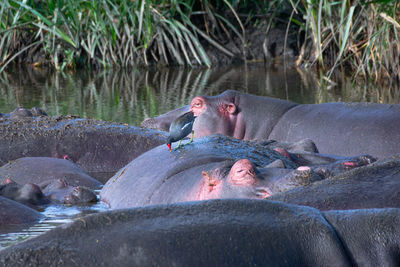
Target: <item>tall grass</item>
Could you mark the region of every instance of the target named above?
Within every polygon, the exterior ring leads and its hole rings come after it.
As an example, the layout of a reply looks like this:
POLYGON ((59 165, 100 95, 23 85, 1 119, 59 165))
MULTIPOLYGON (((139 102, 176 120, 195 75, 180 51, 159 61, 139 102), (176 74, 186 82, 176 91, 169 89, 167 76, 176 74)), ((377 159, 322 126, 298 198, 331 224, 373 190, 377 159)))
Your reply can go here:
POLYGON ((400 82, 400 19, 399 2, 395 0, 357 1, 344 0, 340 1, 328 0, 302 0, 297 3, 297 9, 304 17, 304 21, 301 25, 306 32, 306 41, 303 45, 297 63, 306 66, 316 65, 323 69, 326 81, 330 81, 337 70, 346 71, 354 77, 360 77, 370 81, 385 81, 389 84, 393 81, 400 82))
POLYGON ((216 37, 220 33, 237 35, 242 41, 243 48, 245 41, 244 28, 232 4, 238 1, 219 1, 214 5, 208 1, 180 0, 147 1, 143 0, 134 1, 128 0, 52 0, 46 1, 24 0, 3 0, 0 4, 0 67, 4 67, 18 57, 26 56, 39 46, 45 50, 46 57, 32 63, 37 65, 49 63, 57 69, 79 65, 100 66, 104 67, 113 66, 132 66, 138 64, 148 65, 150 61, 167 65, 172 63, 182 65, 189 65, 196 64, 210 66, 210 61, 200 40, 204 40, 228 56, 233 57, 233 53, 222 45, 216 37), (228 12, 232 19, 227 19, 228 12), (218 13, 224 11, 224 16, 218 13))
POLYGON ((153 63, 160 65, 201 65, 208 66, 212 64, 207 52, 209 47, 213 47, 229 58, 242 57, 245 61, 250 40, 247 39, 246 27, 257 23, 258 20, 266 20, 270 26, 283 22, 287 24, 287 34, 294 31, 301 32, 305 41, 299 44, 301 48, 297 64, 307 68, 317 66, 328 86, 334 83, 336 71, 345 71, 355 78, 370 81, 385 81, 389 86, 392 81, 400 82, 400 14, 398 0, 288 0, 261 1, 251 0, 242 1, 234 0, 211 1, 179 0, 52 0, 44 1, 30 0, 1 0, 0 5, 0 73, 10 62, 22 62, 27 60, 34 65, 50 65, 59 70, 81 66, 97 67, 149 65, 153 63), (288 16, 279 11, 292 8, 292 15, 288 16), (237 47, 225 46, 234 43, 237 47))

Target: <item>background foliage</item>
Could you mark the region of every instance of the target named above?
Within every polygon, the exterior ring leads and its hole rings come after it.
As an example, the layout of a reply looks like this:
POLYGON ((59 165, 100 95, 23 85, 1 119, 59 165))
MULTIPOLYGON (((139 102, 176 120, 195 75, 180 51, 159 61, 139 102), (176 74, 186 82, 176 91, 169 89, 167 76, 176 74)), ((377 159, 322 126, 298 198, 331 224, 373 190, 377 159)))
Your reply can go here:
POLYGON ((9 64, 23 62, 38 66, 43 64, 52 66, 58 70, 83 66, 93 68, 121 67, 156 64, 161 65, 197 65, 212 66, 207 52, 210 47, 231 58, 238 57, 245 61, 249 41, 246 34, 247 27, 257 25, 261 21, 267 21, 267 32, 278 24, 284 23, 287 28, 286 34, 293 32, 298 33, 300 54, 296 62, 299 66, 316 67, 320 70, 327 85, 332 84, 337 70, 345 71, 352 74, 354 78, 388 83, 400 82, 400 44, 399 40, 400 20, 398 1, 392 0, 351 1, 347 0, 284 0, 262 1, 249 0, 245 1, 229 0, 218 1, 170 0, 133 1, 129 0, 54 0, 45 1, 35 0, 3 0, 0 4, 0 72, 9 64), (228 44, 236 44, 239 53, 235 52, 228 44))

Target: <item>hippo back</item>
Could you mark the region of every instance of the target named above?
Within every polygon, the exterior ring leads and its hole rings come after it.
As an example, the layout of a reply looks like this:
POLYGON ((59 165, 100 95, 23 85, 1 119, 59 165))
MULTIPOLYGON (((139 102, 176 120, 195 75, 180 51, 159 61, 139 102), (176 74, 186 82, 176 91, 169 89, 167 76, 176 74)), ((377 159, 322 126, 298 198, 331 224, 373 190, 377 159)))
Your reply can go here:
POLYGON ((299 105, 287 111, 275 126, 268 138, 278 140, 278 141, 295 142, 307 138, 313 140, 318 148, 320 153, 326 153, 347 156, 358 154, 368 154, 378 157, 386 157, 400 153, 400 105, 396 105, 369 103, 324 103, 322 104, 315 104, 299 105))

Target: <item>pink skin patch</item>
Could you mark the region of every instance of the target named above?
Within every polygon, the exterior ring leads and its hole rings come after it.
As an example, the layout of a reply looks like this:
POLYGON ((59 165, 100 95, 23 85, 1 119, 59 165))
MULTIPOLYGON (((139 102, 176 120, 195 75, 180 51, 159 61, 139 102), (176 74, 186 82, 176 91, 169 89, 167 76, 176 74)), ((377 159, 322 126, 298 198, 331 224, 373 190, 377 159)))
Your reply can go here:
POLYGON ((203 178, 197 200, 199 200, 216 199, 221 197, 222 193, 222 185, 220 180, 214 178, 209 174, 203 170, 202 174, 203 178))
POLYGON ((190 112, 191 110, 194 114, 194 116, 198 116, 205 111, 206 107, 205 103, 205 99, 202 97, 195 97, 192 101, 190 107, 190 112))
POLYGON ((69 158, 66 154, 65 156, 64 154, 63 159, 68 160, 69 160, 69 158))
POLYGON ((348 161, 349 162, 344 162, 343 165, 349 167, 358 167, 358 164, 356 162, 348 161))
POLYGON ((256 197, 260 199, 264 199, 270 197, 271 195, 268 189, 269 188, 263 187, 260 187, 256 188, 256 197))
POLYGON ((297 170, 302 171, 310 171, 311 170, 310 167, 306 166, 301 166, 297 168, 297 170))
POLYGON ((255 170, 253 164, 247 159, 242 159, 238 161, 232 166, 232 167, 228 175, 228 180, 232 185, 248 186, 252 185, 256 182, 255 177, 255 170))
POLYGON ((273 150, 290 159, 291 159, 291 156, 290 155, 285 149, 281 148, 277 147, 279 148, 274 148, 273 150))

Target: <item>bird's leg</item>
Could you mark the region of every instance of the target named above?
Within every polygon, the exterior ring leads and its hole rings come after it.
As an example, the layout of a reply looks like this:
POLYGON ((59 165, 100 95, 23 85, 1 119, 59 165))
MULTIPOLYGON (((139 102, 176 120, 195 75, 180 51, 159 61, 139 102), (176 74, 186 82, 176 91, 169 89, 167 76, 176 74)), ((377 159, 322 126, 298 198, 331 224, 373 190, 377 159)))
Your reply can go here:
POLYGON ((194 142, 193 141, 194 131, 192 129, 192 133, 190 143, 194 142))
POLYGON ((176 150, 180 147, 181 143, 182 140, 180 140, 177 147, 174 149, 176 150))
MULTIPOLYGON (((178 144, 178 146, 173 150, 178 150, 181 146, 182 139, 181 139, 178 144)), ((192 129, 192 132, 191 139, 189 143, 191 143, 193 142, 193 138, 194 132, 192 129)), ((189 144, 187 143, 185 144, 183 144, 182 147, 186 145, 187 144, 189 144)))

